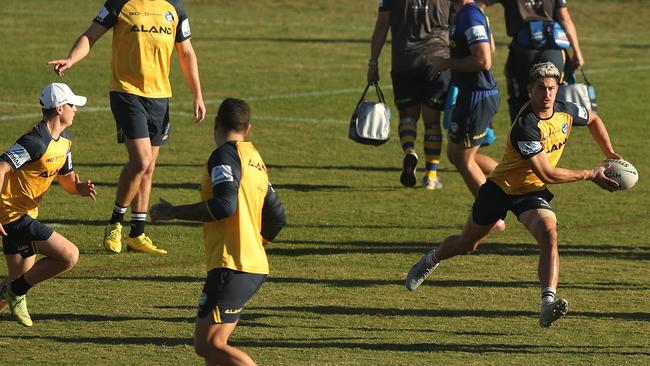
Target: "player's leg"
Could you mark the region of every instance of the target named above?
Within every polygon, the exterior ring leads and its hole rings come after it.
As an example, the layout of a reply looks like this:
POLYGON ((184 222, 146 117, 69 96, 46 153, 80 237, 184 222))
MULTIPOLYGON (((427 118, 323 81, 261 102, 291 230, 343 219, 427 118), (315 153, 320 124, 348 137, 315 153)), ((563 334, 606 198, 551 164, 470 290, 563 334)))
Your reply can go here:
POLYGON ((47 240, 35 241, 35 246, 38 253, 44 256, 34 264, 34 266, 24 275, 27 282, 32 286, 61 274, 73 268, 77 263, 79 256, 79 250, 74 244, 64 237, 56 232, 53 232, 51 236, 47 240))
POLYGON ((450 161, 457 169, 463 178, 466 185, 474 197, 476 197, 480 187, 487 180, 479 165, 476 163, 475 156, 478 152, 479 146, 467 147, 465 145, 451 141, 448 141, 447 148, 447 154, 450 161))
POLYGON ((420 103, 414 94, 415 83, 413 71, 408 70, 392 70, 391 74, 393 86, 394 102, 398 110, 399 118, 398 132, 400 140, 401 147, 404 154, 403 163, 403 167, 400 179, 401 184, 408 187, 414 187, 417 181, 416 172, 419 158, 415 150, 415 143, 417 136, 417 122, 421 115, 420 103))
POLYGON ((216 324, 211 316, 205 317, 196 319, 194 338, 194 345, 196 353, 205 360, 206 365, 256 365, 252 358, 242 351, 227 344, 228 338, 237 326, 237 322, 233 323, 228 323, 216 324))
POLYGON ((151 142, 149 137, 148 114, 142 98, 133 94, 110 92, 111 109, 116 123, 118 138, 118 143, 124 143, 128 154, 128 162, 123 167, 118 180, 115 200, 110 221, 105 229, 103 243, 105 249, 112 252, 121 252, 121 230, 126 210, 138 192, 142 178, 150 164, 152 159, 152 153, 151 142))
POLYGON ((266 279, 266 275, 241 272, 223 268, 218 268, 210 271, 204 285, 200 300, 195 329, 194 345, 196 353, 205 359, 207 364, 230 365, 255 365, 254 361, 245 353, 228 344, 229 337, 237 325, 238 321, 247 301, 257 292, 266 279))
POLYGON ((424 140, 425 163, 426 169, 423 179, 423 184, 425 188, 432 190, 442 188, 442 184, 439 178, 438 173, 442 143, 441 115, 444 110, 451 77, 451 72, 447 69, 434 78, 430 70, 431 65, 427 64, 424 68, 421 78, 427 82, 420 82, 421 88, 420 95, 422 115, 425 129, 424 140))
MULTIPOLYGON (((7 307, 21 325, 32 326, 32 321, 27 308, 26 295, 24 274, 34 265, 36 257, 33 253, 30 257, 24 258, 21 253, 9 254, 5 250, 5 256, 8 272, 8 276, 2 282, 0 289, 0 295, 2 310, 7 307)), ((32 286, 27 285, 27 290, 32 286)))
POLYGON ((466 223, 460 235, 454 235, 446 237, 438 248, 428 252, 412 267, 407 276, 406 285, 407 289, 413 291, 423 282, 425 278, 435 270, 441 261, 460 255, 466 255, 474 252, 493 227, 496 222, 505 218, 509 208, 508 197, 495 183, 489 181, 481 187, 466 223))
POLYGON ((142 102, 145 107, 147 115, 147 123, 150 145, 150 151, 151 155, 140 182, 137 193, 131 203, 131 228, 128 241, 128 247, 132 250, 146 253, 161 254, 167 254, 166 250, 157 247, 145 233, 146 218, 149 205, 149 201, 157 159, 160 151, 160 147, 169 142, 169 107, 167 98, 143 98, 142 102))

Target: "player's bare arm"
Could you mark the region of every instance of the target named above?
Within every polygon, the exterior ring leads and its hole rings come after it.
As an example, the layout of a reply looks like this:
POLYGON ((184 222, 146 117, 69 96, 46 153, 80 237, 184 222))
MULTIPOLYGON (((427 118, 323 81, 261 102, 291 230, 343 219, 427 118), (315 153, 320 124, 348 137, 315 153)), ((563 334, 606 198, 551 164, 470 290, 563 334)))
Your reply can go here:
POLYGON ((566 33, 572 48, 573 49, 572 62, 575 68, 579 69, 584 65, 584 61, 580 47, 579 43, 576 29, 569 12, 567 7, 557 9, 555 13, 555 17, 562 26, 566 33))
POLYGON ((97 192, 91 180, 81 181, 79 175, 73 171, 67 174, 58 176, 59 183, 64 190, 69 193, 79 195, 83 197, 90 197, 94 201, 96 200, 96 196, 97 192))
POLYGON ((618 186, 617 182, 606 177, 604 174, 606 166, 600 165, 592 170, 574 170, 557 167, 553 167, 550 163, 546 152, 542 151, 529 159, 527 161, 531 169, 540 180, 547 184, 558 184, 567 183, 585 180, 591 180, 600 187, 609 191, 614 191, 618 186))
POLYGON ((390 11, 379 11, 371 41, 371 48, 370 57, 368 61, 368 67, 367 78, 368 82, 379 80, 378 62, 381 52, 386 41, 387 35, 390 28, 390 11))
POLYGON ((438 73, 446 69, 463 72, 478 72, 488 70, 491 68, 491 47, 489 42, 481 42, 470 46, 471 55, 460 59, 444 58, 439 58, 432 69, 433 74, 438 73))
MULTIPOLYGON (((2 191, 4 187, 5 181, 5 174, 11 171, 11 166, 6 162, 2 160, 0 160, 0 191, 2 191)), ((0 225, 0 234, 1 236, 5 236, 8 235, 0 223, 0 225)))
POLYGON ((64 72, 89 54, 90 50, 98 39, 107 32, 108 29, 98 24, 93 22, 89 27, 76 41, 66 59, 53 60, 48 62, 48 65, 54 65, 54 71, 58 76, 63 76, 64 72))
POLYGON ((195 52, 189 39, 182 42, 176 43, 176 48, 178 55, 180 66, 185 79, 194 97, 193 101, 193 105, 195 121, 197 123, 203 120, 206 114, 206 109, 203 98, 201 88, 197 58, 195 52))
POLYGON ((606 128, 604 123, 600 117, 596 114, 592 112, 589 112, 588 128, 595 142, 597 143, 607 159, 621 159, 622 157, 614 151, 606 128))

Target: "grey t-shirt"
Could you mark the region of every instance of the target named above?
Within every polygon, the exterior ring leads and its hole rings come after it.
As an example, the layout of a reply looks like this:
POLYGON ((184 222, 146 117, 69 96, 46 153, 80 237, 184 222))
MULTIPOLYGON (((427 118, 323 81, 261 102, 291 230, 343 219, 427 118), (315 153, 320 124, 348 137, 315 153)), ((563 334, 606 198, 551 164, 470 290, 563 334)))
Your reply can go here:
POLYGON ((390 22, 392 41, 392 69, 397 70, 409 69, 420 57, 435 56, 449 57, 449 43, 448 32, 450 20, 453 16, 452 3, 447 0, 379 0, 379 12, 390 11, 390 22))

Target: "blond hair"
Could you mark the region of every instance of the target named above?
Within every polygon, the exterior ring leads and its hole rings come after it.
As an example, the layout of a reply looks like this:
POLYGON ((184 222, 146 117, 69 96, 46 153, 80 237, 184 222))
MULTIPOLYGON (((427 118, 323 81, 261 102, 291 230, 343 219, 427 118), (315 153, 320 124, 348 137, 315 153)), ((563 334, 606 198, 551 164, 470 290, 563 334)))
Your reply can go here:
POLYGON ((529 81, 532 85, 536 81, 540 79, 549 78, 555 78, 559 84, 560 78, 560 74, 558 69, 553 63, 549 62, 536 63, 538 64, 533 65, 529 73, 529 81))

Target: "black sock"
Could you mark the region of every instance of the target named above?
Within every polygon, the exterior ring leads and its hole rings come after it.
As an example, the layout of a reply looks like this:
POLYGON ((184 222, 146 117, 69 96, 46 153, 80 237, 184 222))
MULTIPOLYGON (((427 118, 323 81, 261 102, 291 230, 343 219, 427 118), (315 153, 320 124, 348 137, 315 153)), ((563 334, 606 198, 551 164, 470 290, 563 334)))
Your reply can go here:
POLYGON ((147 213, 145 212, 132 212, 131 215, 130 232, 129 237, 133 238, 139 236, 144 233, 145 226, 147 213))
POLYGON ((25 295, 32 286, 26 282, 26 281, 23 274, 22 276, 15 280, 11 282, 11 290, 14 294, 19 296, 24 295, 25 295))
POLYGON ((116 203, 114 203, 114 205, 111 218, 109 222, 111 223, 109 224, 114 224, 118 222, 122 223, 124 220, 125 213, 127 209, 126 207, 123 207, 116 203))

